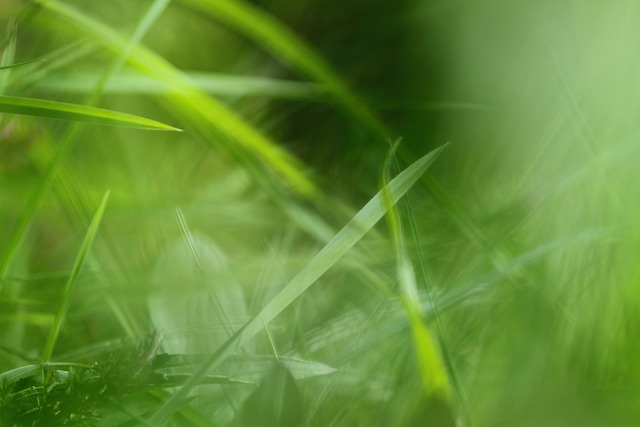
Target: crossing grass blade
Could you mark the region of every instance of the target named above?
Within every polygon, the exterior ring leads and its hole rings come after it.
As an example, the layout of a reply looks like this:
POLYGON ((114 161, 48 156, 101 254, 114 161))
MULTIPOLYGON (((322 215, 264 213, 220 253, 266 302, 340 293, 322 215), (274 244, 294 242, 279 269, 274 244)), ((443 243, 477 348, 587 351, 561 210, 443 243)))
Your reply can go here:
MULTIPOLYGON (((323 85, 334 101, 338 102, 345 113, 357 120, 380 142, 387 145, 394 134, 377 117, 374 111, 356 95, 330 65, 296 34, 274 17, 250 3, 240 0, 180 0, 228 25, 265 48, 274 55, 306 75, 314 81, 323 85)), ((475 243, 481 245, 488 239, 482 229, 466 211, 462 203, 443 190, 442 184, 434 177, 427 173, 421 185, 435 198, 437 202, 447 207, 451 213, 451 218, 459 229, 475 243)), ((487 252, 487 258, 498 268, 502 268, 510 256, 508 249, 494 243, 495 248, 487 252)), ((400 151, 401 157, 406 160, 411 158, 407 153, 400 151)))
POLYGON ((426 396, 436 395, 446 401, 450 399, 451 388, 446 367, 442 357, 436 337, 424 320, 414 270, 404 238, 401 217, 389 190, 389 164, 394 155, 397 142, 387 159, 387 165, 384 170, 383 177, 382 193, 385 206, 388 226, 391 233, 396 255, 396 271, 400 289, 401 299, 409 320, 423 388, 426 396))
POLYGON ((427 154, 415 162, 390 181, 386 189, 390 200, 385 204, 384 195, 382 191, 372 198, 351 220, 346 226, 342 228, 324 248, 301 269, 281 291, 250 320, 221 346, 207 361, 154 415, 150 420, 153 425, 164 426, 178 409, 191 389, 213 368, 219 364, 237 348, 247 343, 269 323, 315 283, 318 279, 339 261, 385 214, 388 203, 396 203, 421 177, 446 146, 443 146, 427 154))
MULTIPOLYGON (((132 50, 128 60, 134 67, 160 81, 168 87, 172 88, 171 103, 172 108, 177 114, 181 114, 201 132, 207 141, 242 159, 246 164, 265 163, 278 180, 294 189, 297 193, 306 197, 316 197, 319 191, 303 170, 303 166, 298 160, 261 133, 231 109, 215 98, 204 93, 183 73, 163 58, 142 46, 136 46, 132 50)), ((76 9, 55 0, 39 0, 39 4, 67 20, 77 27, 88 33, 98 37, 100 42, 108 48, 117 52, 123 50, 127 42, 118 32, 76 9)), ((261 185, 274 179, 258 165, 249 170, 256 175, 256 181, 261 185)))
MULTIPOLYGON (((395 152, 399 142, 393 146, 388 156, 383 173, 382 189, 387 212, 386 216, 396 255, 396 272, 402 304, 409 324, 422 389, 417 407, 409 413, 402 425, 406 427, 420 426, 437 419, 436 424, 443 426, 468 426, 468 419, 454 372, 448 357, 444 329, 441 322, 440 311, 440 302, 433 297, 435 290, 430 287, 430 279, 426 272, 422 252, 418 251, 427 293, 432 321, 428 322, 421 300, 425 297, 420 295, 416 275, 404 234, 403 217, 387 191, 391 166, 396 161, 395 152), (461 410, 455 407, 456 397, 461 410)), ((406 218, 415 234, 415 220, 409 207, 406 218)), ((410 207, 410 203, 405 201, 406 206, 410 207)), ((414 235, 416 242, 418 237, 414 235)))
MULTIPOLYGON (((78 127, 78 121, 69 126, 59 142, 60 147, 21 214, 14 229, 9 238, 4 252, 0 256, 0 288, 14 258, 37 210, 51 185, 63 160, 73 144, 78 127)), ((113 119, 114 112, 93 108, 102 94, 103 87, 107 84, 110 77, 120 69, 126 57, 134 46, 141 40, 145 33, 167 6, 171 0, 155 0, 151 6, 138 24, 131 38, 124 43, 115 60, 105 72, 90 98, 87 106, 69 105, 63 104, 66 116, 70 115, 81 116, 85 118, 90 117, 92 121, 96 120, 95 115, 90 114, 97 112, 99 120, 106 120, 113 119)), ((154 129, 164 128, 164 130, 180 130, 151 120, 128 115, 123 115, 129 126, 147 128, 151 124, 154 129), (134 123, 130 123, 133 118, 134 123)), ((11 98, 10 108, 16 108, 16 100, 18 105, 18 110, 25 114, 24 108, 34 114, 34 111, 28 109, 23 98, 11 98)), ((45 101, 46 114, 60 114, 59 108, 62 104, 45 101)), ((82 55, 83 49, 70 49, 74 51, 78 51, 82 55)), ((42 108, 41 100, 37 108, 42 108)), ((121 113, 115 113, 117 118, 121 113)))
POLYGON ((104 109, 80 105, 47 100, 29 98, 6 96, 0 96, 0 113, 36 116, 57 119, 86 122, 96 124, 118 126, 150 130, 159 130, 180 131, 180 129, 161 123, 157 121, 133 115, 104 109))
POLYGON ((62 326, 64 322, 74 294, 76 286, 76 279, 84 265, 85 261, 96 235, 106 207, 109 196, 109 191, 107 191, 104 196, 93 218, 87 231, 66 284, 64 291, 62 303, 51 327, 42 355, 43 362, 47 362, 50 360, 62 326))

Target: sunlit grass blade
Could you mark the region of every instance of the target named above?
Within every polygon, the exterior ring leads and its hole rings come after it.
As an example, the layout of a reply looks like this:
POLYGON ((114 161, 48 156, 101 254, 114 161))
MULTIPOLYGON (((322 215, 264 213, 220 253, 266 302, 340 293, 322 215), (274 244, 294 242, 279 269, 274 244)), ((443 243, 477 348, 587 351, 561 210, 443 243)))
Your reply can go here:
MULTIPOLYGON (((4 276, 43 198, 55 177, 56 173, 74 142, 79 128, 79 122, 75 122, 66 129, 61 139, 59 148, 39 184, 21 215, 15 230, 11 236, 7 251, 0 260, 0 278, 4 276)), ((171 0, 155 0, 150 6, 140 20, 131 36, 121 47, 113 61, 102 74, 91 95, 86 101, 88 108, 96 105, 102 95, 104 87, 112 76, 118 72, 133 48, 137 45, 153 23, 159 17, 169 4, 171 0)), ((105 298, 107 303, 111 308, 116 318, 120 319, 121 324, 126 331, 133 335, 134 326, 130 320, 123 312, 111 295, 106 295, 105 298)), ((70 209, 75 216, 82 216, 81 208, 82 198, 80 202, 70 209)), ((68 183, 59 176, 59 182, 68 194, 68 183)))
POLYGON ((57 119, 86 122, 96 124, 118 126, 151 130, 162 130, 179 131, 180 129, 149 119, 134 115, 98 108, 74 104, 39 99, 5 96, 0 96, 0 113, 36 116, 57 119))
MULTIPOLYGON (((252 4, 239 0, 180 0, 199 9, 224 22, 266 48, 273 54, 310 77, 313 81, 323 84, 336 102, 339 102, 346 112, 364 124, 369 131, 383 143, 387 144, 392 134, 369 107, 354 93, 321 57, 292 31, 272 16, 252 4)), ((442 190, 442 186, 437 179, 426 174, 425 185, 438 201, 452 209, 452 218, 458 227, 475 242, 486 242, 487 238, 481 228, 472 217, 465 212, 461 203, 442 190)), ((497 244, 495 248, 487 252, 487 257, 499 268, 506 263, 509 257, 508 250, 497 244)), ((407 153, 401 153, 403 158, 407 159, 407 153)))
POLYGON ((315 81, 324 85, 328 93, 348 112, 364 124, 378 138, 386 144, 391 133, 375 115, 321 57, 292 31, 275 18, 259 8, 247 2, 239 0, 180 0, 222 21, 265 48, 288 64, 301 71, 315 81))
MULTIPOLYGON (((221 102, 199 90, 187 76, 164 59, 142 46, 138 46, 131 51, 129 62, 143 72, 157 79, 173 89, 174 94, 170 97, 172 108, 180 112, 203 133, 209 143, 224 143, 222 147, 235 156, 243 159, 247 165, 252 165, 249 171, 257 175, 256 182, 267 185, 272 179, 258 163, 263 163, 275 173, 281 181, 287 184, 300 194, 309 197, 317 196, 318 190, 315 185, 306 175, 300 162, 295 158, 261 133, 236 113, 221 102)), ((119 33, 93 18, 69 6, 55 0, 39 0, 40 4, 67 20, 88 33, 99 37, 101 43, 117 52, 122 50, 127 42, 119 33)))
MULTIPOLYGON (((276 357, 268 356, 240 355, 228 358, 208 375, 232 379, 237 382, 252 383, 258 383, 261 379, 273 366, 276 361, 285 366, 296 380, 328 375, 337 371, 333 367, 318 362, 285 356, 276 357)), ((160 354, 153 360, 153 370, 158 373, 169 375, 193 375, 195 367, 207 361, 208 355, 188 355, 160 354)))
POLYGON ((413 340, 421 375, 422 385, 427 396, 436 395, 448 401, 450 397, 451 388, 446 367, 441 355, 437 339, 423 319, 422 310, 417 287, 415 273, 408 252, 403 234, 401 217, 389 190, 389 163, 395 154, 397 142, 388 157, 386 166, 383 173, 382 193, 386 211, 386 216, 395 249, 397 265, 396 269, 400 290, 401 298, 408 317, 412 332, 413 340))
MULTIPOLYGON (((68 127, 60 142, 60 147, 23 210, 12 233, 11 233, 4 251, 0 257, 0 280, 5 278, 36 212, 55 177, 60 165, 73 144, 78 127, 78 121, 68 127)), ((123 62, 122 58, 126 56, 134 45, 138 43, 148 28, 168 4, 169 0, 156 0, 151 6, 138 25, 131 39, 125 42, 120 50, 119 55, 104 73, 101 80, 88 101, 89 106, 72 106, 73 112, 79 108, 82 114, 88 111, 98 111, 102 116, 106 110, 92 109, 91 105, 95 105, 101 94, 102 86, 107 83, 111 75, 118 71, 123 62)), ((179 130, 169 126, 145 119, 133 116, 125 115, 126 120, 142 121, 144 125, 148 126, 150 121, 154 129, 163 128, 167 130, 179 130)), ((112 301, 107 301, 114 307, 114 311, 118 309, 112 301)), ((130 329, 129 325, 125 323, 125 329, 130 329)), ((120 315, 118 317, 124 320, 124 316, 120 315)), ((18 102, 25 102, 21 98, 18 102)), ((140 124, 134 126, 140 128, 140 124)), ((75 53, 72 48, 71 54, 75 53)))
POLYGON ((83 266, 96 235, 106 207, 109 195, 109 191, 107 191, 104 196, 93 218, 87 231, 77 256, 64 290, 62 303, 51 327, 42 355, 42 361, 47 362, 50 360, 60 332, 61 327, 64 322, 74 294, 75 294, 76 280, 83 266))
POLYGON ((164 426, 171 418, 189 392, 210 370, 217 365, 236 348, 247 343, 268 324, 309 288, 325 273, 339 261, 386 213, 386 204, 395 203, 411 188, 443 150, 443 146, 422 157, 391 180, 386 190, 390 201, 386 203, 382 191, 373 197, 333 238, 317 255, 306 264, 268 304, 264 306, 256 316, 249 321, 228 340, 209 359, 158 411, 151 419, 152 424, 164 426))
MULTIPOLYGON (((247 97, 261 97, 321 101, 327 100, 326 93, 320 85, 279 79, 200 72, 186 72, 185 74, 198 89, 206 93, 218 96, 247 97)), ((166 95, 176 91, 176 88, 166 85, 151 76, 136 72, 126 71, 112 78, 105 88, 104 92, 112 94, 135 94, 166 95)), ((94 88, 99 76, 95 73, 74 73, 69 75, 48 77, 38 82, 36 88, 50 91, 68 93, 78 92, 83 93, 91 92, 94 88)))

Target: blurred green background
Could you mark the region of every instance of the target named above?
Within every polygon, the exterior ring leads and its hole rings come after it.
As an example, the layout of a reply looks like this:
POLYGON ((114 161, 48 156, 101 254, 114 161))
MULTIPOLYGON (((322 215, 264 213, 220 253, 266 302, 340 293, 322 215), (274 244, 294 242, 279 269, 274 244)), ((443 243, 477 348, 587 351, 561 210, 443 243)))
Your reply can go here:
MULTIPOLYGON (((160 14, 141 41, 150 52, 131 51, 130 61, 111 77, 97 106, 151 118, 185 130, 182 134, 83 124, 68 138, 69 121, 3 114, 0 124, 0 243, 0 254, 13 257, 0 278, 0 372, 7 372, 40 357, 56 313, 67 296, 65 285, 90 222, 106 190, 111 189, 108 205, 65 317, 52 360, 92 364, 159 329, 165 333, 160 353, 209 355, 272 300, 380 188, 391 145, 401 137, 392 176, 429 151, 450 143, 398 207, 404 240, 381 223, 236 354, 247 356, 278 354, 335 368, 304 377, 297 370, 261 372, 261 385, 197 386, 171 422, 177 425, 252 425, 251 413, 260 413, 264 425, 348 426, 634 426, 640 416, 640 346, 638 210, 640 197, 637 173, 640 102, 638 90, 640 4, 630 0, 610 2, 568 0, 410 1, 305 0, 301 1, 175 0, 160 14), (71 143, 18 246, 9 243, 57 151, 69 139, 71 143), (414 317, 399 271, 404 250, 414 266, 420 316, 414 317), (419 336, 431 336, 436 357, 427 364, 419 336), (437 375, 444 375, 450 391, 434 386, 437 375), (270 398, 254 390, 275 390, 270 398)), ((6 60, 15 39, 14 62, 47 59, 0 72, 2 94, 85 104, 113 59, 127 52, 126 42, 155 2, 118 0, 108 2, 3 0, 0 10, 6 60)), ((162 409, 175 389, 151 389, 126 403, 98 405, 96 425, 132 425, 162 409)))

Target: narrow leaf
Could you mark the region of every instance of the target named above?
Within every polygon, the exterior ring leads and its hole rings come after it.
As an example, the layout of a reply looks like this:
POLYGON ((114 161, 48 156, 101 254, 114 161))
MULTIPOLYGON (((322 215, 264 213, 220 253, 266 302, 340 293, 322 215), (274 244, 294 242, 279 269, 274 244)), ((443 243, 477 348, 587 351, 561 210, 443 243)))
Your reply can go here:
MULTIPOLYGON (((262 134, 240 116, 221 102, 199 90, 187 76, 163 58, 143 46, 136 46, 131 52, 128 61, 139 70, 155 78, 166 86, 172 88, 171 105, 193 123, 198 124, 198 130, 212 143, 223 143, 228 152, 245 160, 258 161, 256 182, 267 185, 273 178, 262 169, 260 163, 267 165, 278 178, 288 184, 301 194, 308 197, 317 195, 318 191, 315 185, 306 175, 298 160, 262 134)), ((125 48, 127 42, 119 33, 68 5, 54 0, 38 0, 39 4, 70 21, 74 25, 95 36, 107 47, 117 52, 125 48)))
POLYGON ((106 207, 109 195, 109 191, 107 191, 104 196, 93 218, 80 248, 70 275, 65 287, 63 296, 63 300, 50 331, 42 356, 43 362, 48 362, 52 355, 62 325, 65 319, 75 291, 76 283, 76 279, 80 272, 83 266, 96 234, 106 207))
POLYGON ((56 119, 87 122, 97 124, 127 127, 154 130, 165 130, 180 131, 177 128, 149 119, 129 114, 98 108, 74 104, 53 101, 29 98, 4 96, 0 96, 0 112, 4 113, 46 117, 56 119))
MULTIPOLYGON (((338 232, 328 244, 312 259, 299 272, 254 318, 249 321, 220 347, 209 359, 159 410, 150 420, 157 426, 164 426, 171 418, 189 392, 210 370, 218 365, 238 347, 248 342, 271 321, 303 293, 320 277, 341 259, 383 216, 386 210, 382 192, 380 192, 369 201, 342 230, 338 232)), ((395 177, 389 184, 387 190, 392 203, 396 203, 416 182, 424 173, 445 147, 443 146, 422 157, 395 177)))
MULTIPOLYGON (((220 96, 231 96, 246 97, 250 96, 304 100, 322 100, 326 98, 322 86, 316 84, 260 77, 230 75, 204 72, 187 72, 186 75, 198 89, 209 94, 220 96)), ((176 92, 177 88, 165 84, 156 78, 137 72, 128 71, 112 77, 104 89, 105 93, 142 94, 170 94, 176 92)), ((74 92, 86 93, 92 91, 98 78, 97 73, 75 73, 70 75, 48 77, 37 82, 36 87, 45 90, 65 93, 74 92)))
POLYGON ((436 395, 448 402, 451 388, 445 364, 442 358, 437 340, 431 330, 422 317, 422 312, 413 265, 409 256, 403 233, 402 219, 389 190, 389 171, 391 162, 395 155, 396 143, 387 158, 383 174, 382 193, 387 212, 386 217, 393 241, 396 254, 396 272, 402 301, 409 320, 424 392, 427 397, 436 395))
POLYGON ((326 62, 295 33, 272 16, 258 7, 241 0, 182 0, 182 2, 192 5, 199 10, 220 20, 265 48, 273 54, 319 83, 325 85, 327 90, 341 105, 350 114, 368 127, 375 136, 386 141, 388 137, 389 132, 370 110, 326 62))

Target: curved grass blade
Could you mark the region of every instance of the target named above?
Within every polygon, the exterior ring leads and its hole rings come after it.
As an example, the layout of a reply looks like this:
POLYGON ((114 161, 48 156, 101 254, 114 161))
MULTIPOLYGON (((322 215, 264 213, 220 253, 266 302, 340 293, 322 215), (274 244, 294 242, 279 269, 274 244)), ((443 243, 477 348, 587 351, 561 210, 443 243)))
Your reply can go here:
MULTIPOLYGON (((264 47, 272 53, 308 76, 316 82, 324 85, 329 92, 348 114, 357 119, 382 143, 388 144, 392 132, 377 118, 375 114, 348 86, 319 55, 294 33, 272 16, 255 6, 241 0, 180 0, 225 23, 264 47)), ((423 185, 439 203, 451 211, 450 217, 461 231, 473 242, 481 245, 488 239, 480 226, 465 210, 463 204, 444 191, 440 182, 434 177, 426 173, 423 185)), ((487 252, 487 259, 498 268, 502 268, 509 256, 509 250, 499 245, 492 245, 496 248, 487 252)), ((410 159, 408 153, 402 152, 402 157, 406 160, 410 159)))
MULTIPOLYGON (((153 425, 164 426, 178 409, 189 392, 211 369, 217 366, 238 347, 247 343, 295 300, 315 283, 315 281, 331 268, 384 216, 387 207, 385 203, 383 193, 379 192, 356 214, 346 226, 342 228, 320 252, 306 264, 276 296, 254 317, 250 320, 220 347, 206 362, 154 415, 150 420, 153 425)), ((395 177, 386 188, 390 203, 396 203, 420 178, 446 146, 442 146, 419 159, 395 177)))
POLYGON ((96 212, 86 233, 70 275, 65 287, 63 297, 63 301, 55 318, 42 354, 42 360, 47 363, 51 357, 63 322, 64 322, 74 294, 76 283, 76 279, 82 268, 97 232, 108 201, 109 191, 107 191, 104 196, 96 212))
MULTIPOLYGON (((427 290, 426 296, 430 308, 431 320, 428 324, 418 291, 416 276, 405 239, 402 221, 398 207, 392 203, 389 196, 385 191, 385 201, 388 207, 387 218, 396 254, 396 270, 401 292, 401 299, 411 332, 423 390, 421 401, 403 426, 416 426, 424 424, 426 414, 434 412, 439 426, 456 426, 456 420, 459 426, 470 426, 470 419, 465 396, 460 386, 457 373, 448 350, 445 330, 442 324, 440 312, 442 302, 435 299, 433 281, 425 264, 425 257, 422 251, 414 215, 409 201, 405 201, 407 218, 415 245, 418 249, 420 271, 423 283, 427 290)), ((383 173, 383 189, 386 189, 392 164, 397 164, 395 153, 399 140, 388 155, 383 173)))
POLYGON ((68 103, 38 99, 7 96, 0 96, 0 113, 36 116, 73 121, 79 121, 97 124, 152 130, 163 130, 180 131, 180 129, 149 119, 129 114, 98 108, 68 103))
POLYGON ((275 18, 259 8, 243 1, 237 0, 181 0, 227 24, 265 48, 288 64, 299 70, 317 82, 323 84, 336 101, 340 103, 345 110, 367 126, 375 136, 387 143, 390 132, 364 103, 350 90, 348 86, 319 55, 292 31, 275 18))
MULTIPOLYGON (((252 167, 249 172, 257 172, 256 181, 267 186, 272 179, 268 172, 274 173, 279 181, 287 184, 301 195, 308 197, 315 197, 319 191, 303 170, 303 165, 294 157, 262 134, 236 113, 221 102, 199 90, 187 76, 164 59, 142 46, 135 46, 127 60, 139 70, 157 79, 172 90, 172 108, 182 114, 202 132, 206 139, 212 143, 222 142, 226 150, 252 167), (270 170, 265 170, 263 164, 270 170)), ((97 36, 103 45, 117 52, 123 49, 127 42, 120 34, 102 23, 69 6, 54 0, 38 0, 38 3, 90 34, 97 36)))
MULTIPOLYGON (((0 257, 0 281, 5 278, 12 262, 38 208, 55 177, 62 161, 73 144, 78 127, 78 122, 68 127, 60 142, 60 147, 28 202, 26 207, 22 212, 15 228, 11 234, 4 252, 0 257)), ((133 47, 141 40, 145 33, 153 22, 169 4, 170 0, 155 0, 147 12, 140 21, 132 37, 124 43, 119 52, 118 56, 111 65, 104 73, 98 86, 88 101, 89 106, 95 105, 101 93, 103 87, 108 81, 111 75, 117 72, 133 47)), ((126 330, 131 330, 130 325, 123 324, 126 330)), ((116 317, 124 320, 123 316, 116 317)))

